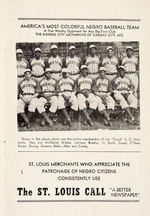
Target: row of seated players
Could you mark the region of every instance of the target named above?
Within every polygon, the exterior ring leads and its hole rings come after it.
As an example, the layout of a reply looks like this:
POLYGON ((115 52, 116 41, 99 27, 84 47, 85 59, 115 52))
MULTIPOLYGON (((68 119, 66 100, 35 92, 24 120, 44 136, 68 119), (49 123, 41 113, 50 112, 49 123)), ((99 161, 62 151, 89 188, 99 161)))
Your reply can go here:
POLYGON ((136 95, 138 87, 138 71, 139 63, 137 58, 135 57, 133 47, 129 46, 125 47, 126 52, 126 56, 121 58, 122 60, 115 56, 113 47, 107 47, 106 52, 106 57, 102 59, 100 55, 97 50, 97 47, 92 44, 88 47, 89 52, 88 56, 87 56, 82 59, 76 55, 77 51, 75 46, 70 46, 69 49, 68 56, 62 59, 59 55, 59 50, 57 45, 52 45, 50 51, 51 55, 48 59, 44 60, 42 58, 42 50, 37 47, 34 51, 34 58, 28 60, 30 61, 25 60, 22 49, 17 49, 16 54, 17 61, 17 65, 18 83, 24 78, 24 71, 28 68, 30 68, 32 72, 32 76, 38 81, 42 81, 46 67, 51 69, 51 76, 57 80, 60 80, 62 76, 62 68, 68 68, 68 75, 71 79, 75 80, 79 78, 80 74, 80 69, 81 65, 86 65, 88 69, 88 76, 93 79, 96 79, 99 75, 99 67, 105 67, 106 71, 106 78, 110 81, 114 79, 118 72, 117 67, 123 65, 125 68, 126 74, 124 75, 130 79, 134 89, 134 94, 136 95))
POLYGON ((94 126, 90 116, 93 111, 97 109, 104 117, 104 121, 107 126, 112 126, 112 121, 110 116, 114 111, 116 101, 121 107, 124 111, 128 117, 128 122, 135 124, 135 118, 133 114, 137 108, 137 99, 133 92, 133 87, 131 82, 129 78, 125 77, 125 70, 124 66, 118 66, 118 75, 110 82, 106 77, 106 70, 104 67, 100 67, 99 71, 99 75, 96 80, 91 79, 88 75, 88 69, 86 65, 82 65, 80 72, 80 77, 75 81, 68 77, 68 69, 66 68, 62 69, 62 78, 58 81, 52 77, 51 69, 46 67, 45 73, 45 77, 39 82, 38 82, 32 78, 32 74, 30 69, 26 69, 24 73, 25 78, 20 82, 18 87, 19 91, 18 108, 18 113, 23 119, 25 124, 28 128, 31 127, 31 123, 30 119, 34 114, 36 110, 43 116, 43 121, 42 119, 41 126, 46 124, 50 127, 52 127, 54 118, 57 110, 61 110, 65 123, 71 126, 72 122, 71 117, 68 113, 66 108, 66 104, 69 103, 72 113, 79 111, 81 112, 85 122, 91 126, 94 126), (45 104, 50 104, 48 112, 46 112, 45 104), (28 114, 25 113, 25 108, 28 104, 28 114))

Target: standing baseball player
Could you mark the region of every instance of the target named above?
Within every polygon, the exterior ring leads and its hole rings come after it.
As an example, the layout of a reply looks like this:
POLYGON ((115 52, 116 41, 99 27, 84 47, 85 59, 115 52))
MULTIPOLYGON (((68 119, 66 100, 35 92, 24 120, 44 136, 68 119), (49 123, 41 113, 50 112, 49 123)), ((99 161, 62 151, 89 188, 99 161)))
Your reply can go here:
POLYGON ((112 82, 114 91, 113 92, 114 98, 120 105, 123 110, 127 113, 129 120, 130 123, 135 123, 135 119, 133 115, 132 114, 131 110, 133 109, 135 111, 137 108, 137 98, 134 96, 133 91, 133 87, 131 81, 128 77, 125 76, 125 70, 124 66, 119 66, 118 69, 118 75, 112 82))
POLYGON ((133 47, 131 46, 127 46, 126 51, 127 56, 122 60, 122 65, 125 67, 126 75, 124 75, 130 79, 132 84, 134 87, 134 93, 135 97, 137 95, 138 83, 138 73, 137 75, 138 67, 138 60, 134 55, 133 47))
POLYGON ((55 116, 56 111, 57 111, 58 104, 57 93, 58 95, 57 88, 57 81, 53 78, 52 78, 51 74, 51 70, 50 68, 46 68, 45 73, 45 78, 41 81, 39 85, 40 85, 40 90, 41 90, 40 94, 40 98, 38 99, 37 108, 38 112, 44 117, 44 119, 41 123, 42 127, 43 126, 45 125, 45 121, 47 123, 50 128, 53 124, 52 120, 51 120, 46 112, 45 104, 49 104, 50 106, 49 110, 51 117, 55 116))
MULTIPOLYGON (((69 124, 67 125, 71 126, 71 121, 70 117, 67 112, 66 107, 66 103, 69 103, 71 107, 72 111, 78 111, 78 101, 76 96, 75 85, 74 80, 68 77, 68 70, 67 68, 63 68, 62 73, 62 77, 63 77, 58 83, 58 89, 59 93, 58 100, 58 109, 60 109, 61 110, 63 114, 65 119, 65 123, 63 124, 69 124)), ((72 113, 71 117, 75 116, 72 113)))
POLYGON ((17 67, 17 77, 18 85, 24 78, 24 73, 27 68, 29 68, 29 64, 28 63, 23 57, 23 53, 22 49, 17 49, 16 52, 17 67))
POLYGON ((62 65, 62 60, 58 54, 58 49, 57 45, 52 45, 51 48, 51 55, 49 59, 48 60, 48 65, 51 70, 51 78, 53 78, 57 80, 59 80, 63 77, 61 77, 62 65))
POLYGON ((110 88, 110 83, 106 77, 106 71, 105 67, 100 67, 99 72, 99 76, 95 82, 95 92, 94 90, 98 103, 98 109, 100 113, 104 115, 105 119, 104 119, 106 127, 107 126, 111 126, 111 122, 110 115, 114 110, 115 106, 115 102, 113 98, 111 97, 110 88), (107 106, 107 111, 106 109, 107 106))
POLYGON ((74 80, 77 80, 75 79, 79 78, 80 67, 81 65, 81 60, 80 58, 76 56, 76 47, 73 45, 69 47, 69 55, 66 59, 65 58, 63 63, 64 67, 66 67, 68 70, 68 77, 69 77, 74 80))
POLYGON ((38 48, 35 48, 34 52, 35 56, 36 57, 32 59, 30 63, 32 71, 32 76, 39 82, 43 79, 44 75, 45 65, 44 61, 41 57, 41 49, 37 47, 38 48))
POLYGON ((24 80, 19 83, 19 97, 17 109, 17 113, 22 117, 27 127, 30 128, 31 126, 30 121, 31 123, 31 118, 36 109, 37 105, 38 98, 37 98, 39 94, 39 90, 37 82, 31 78, 31 71, 30 69, 26 69, 24 73, 25 78, 24 79, 24 80), (25 110, 25 106, 28 106, 28 116, 26 115, 25 110))
POLYGON ((105 67, 106 71, 106 78, 110 81, 112 81, 115 77, 116 76, 118 71, 117 72, 117 67, 121 64, 121 60, 115 56, 114 55, 113 51, 113 47, 109 46, 106 51, 107 55, 102 61, 102 66, 105 67))
POLYGON ((90 110, 90 112, 91 112, 97 108, 97 100, 94 94, 92 93, 93 89, 93 82, 92 78, 88 77, 88 67, 86 65, 82 65, 81 68, 81 76, 77 79, 76 83, 77 87, 77 97, 79 105, 79 110, 82 111, 83 116, 84 116, 87 123, 91 126, 93 126, 93 123, 87 111, 87 106, 86 102, 88 102, 90 110))
POLYGON ((96 54, 96 46, 94 45, 90 45, 89 50, 89 55, 86 57, 84 62, 88 69, 88 76, 94 80, 95 79, 98 77, 99 72, 98 72, 100 64, 100 56, 99 58, 96 54))

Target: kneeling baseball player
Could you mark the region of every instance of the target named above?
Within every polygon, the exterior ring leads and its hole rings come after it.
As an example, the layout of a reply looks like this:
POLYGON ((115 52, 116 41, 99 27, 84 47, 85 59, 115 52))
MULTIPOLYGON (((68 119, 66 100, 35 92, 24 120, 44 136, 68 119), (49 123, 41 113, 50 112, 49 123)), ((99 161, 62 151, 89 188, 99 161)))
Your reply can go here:
MULTIPOLYGON (((65 119, 64 124, 66 125, 67 123, 70 127, 71 125, 71 119, 66 109, 66 103, 69 103, 72 111, 78 111, 78 102, 77 98, 75 94, 76 94, 75 89, 75 85, 74 80, 68 77, 68 70, 69 69, 66 68, 62 69, 62 77, 63 77, 58 83, 58 89, 59 93, 58 100, 58 109, 60 109, 61 110, 63 114, 65 119)), ((74 113, 72 113, 71 117, 75 116, 74 115, 74 113)))
POLYGON ((134 95, 134 89, 129 78, 125 77, 125 70, 124 66, 119 66, 118 69, 118 75, 112 82, 114 91, 113 92, 114 99, 119 103, 121 107, 127 114, 129 119, 127 120, 131 123, 135 123, 135 119, 131 111, 132 109, 135 110, 137 109, 137 99, 134 95))
POLYGON ((87 106, 86 102, 88 102, 89 107, 90 111, 90 115, 94 109, 95 111, 97 107, 97 100, 94 94, 93 93, 93 82, 92 78, 88 77, 88 69, 86 65, 82 65, 81 68, 81 75, 77 80, 76 82, 77 86, 77 96, 79 104, 79 110, 82 111, 83 116, 85 117, 85 121, 91 126, 93 126, 93 123, 90 117, 88 112, 87 111, 87 106))
POLYGON ((95 94, 97 99, 98 105, 98 111, 102 114, 104 115, 105 119, 104 118, 105 124, 106 126, 110 126, 112 125, 111 120, 109 115, 114 111, 115 106, 115 102, 113 98, 111 96, 109 91, 110 89, 110 84, 108 80, 107 78, 106 80, 106 69, 104 67, 100 67, 99 72, 99 76, 95 82, 95 94), (107 106, 107 110, 106 108, 107 106))
POLYGON ((45 121, 50 128, 53 124, 53 121, 51 120, 46 112, 46 110, 45 105, 48 104, 50 105, 49 112, 49 113, 52 118, 55 114, 57 110, 58 105, 58 101, 57 94, 58 94, 57 89, 57 81, 53 78, 51 78, 51 70, 50 68, 46 68, 45 73, 45 77, 40 83, 40 90, 41 88, 40 96, 42 96, 38 99, 37 108, 38 112, 44 117, 44 119, 41 123, 42 127, 43 125, 44 127, 45 123, 45 121))
MULTIPOLYGON (((23 118, 25 124, 29 129, 31 126, 31 120, 32 116, 36 109, 37 105, 38 98, 37 98, 39 94, 39 90, 37 82, 31 78, 31 71, 30 69, 26 69, 24 73, 25 78, 19 84, 19 97, 17 109, 17 113, 23 118), (28 116, 25 112, 25 107, 28 106, 28 116)), ((23 124, 22 126, 24 126, 23 124)))

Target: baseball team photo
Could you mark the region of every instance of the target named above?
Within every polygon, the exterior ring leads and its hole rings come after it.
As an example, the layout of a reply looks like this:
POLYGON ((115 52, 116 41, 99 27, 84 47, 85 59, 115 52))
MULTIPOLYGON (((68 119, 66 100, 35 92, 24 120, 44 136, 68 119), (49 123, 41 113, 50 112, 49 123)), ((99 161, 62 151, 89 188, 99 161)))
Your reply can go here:
POLYGON ((17 113, 18 131, 56 131, 79 130, 130 130, 140 130, 140 66, 139 45, 139 41, 118 41, 116 42, 77 42, 37 43, 16 43, 16 65, 17 91, 17 113))

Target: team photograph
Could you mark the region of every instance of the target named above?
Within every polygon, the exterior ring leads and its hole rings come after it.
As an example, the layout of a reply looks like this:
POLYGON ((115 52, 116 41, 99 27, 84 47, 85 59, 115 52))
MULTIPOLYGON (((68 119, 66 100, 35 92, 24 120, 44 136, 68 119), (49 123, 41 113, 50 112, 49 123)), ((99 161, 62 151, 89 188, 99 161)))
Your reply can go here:
POLYGON ((140 71, 139 42, 135 41, 115 42, 79 42, 71 43, 67 42, 49 43, 17 43, 16 46, 17 96, 17 119, 19 131, 48 131, 83 130, 96 130, 100 129, 115 130, 140 130, 140 71))

